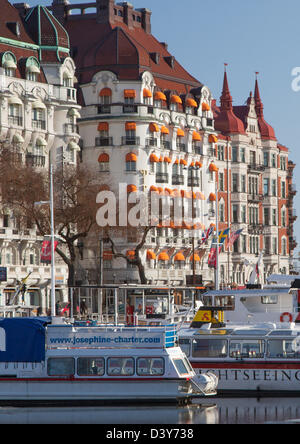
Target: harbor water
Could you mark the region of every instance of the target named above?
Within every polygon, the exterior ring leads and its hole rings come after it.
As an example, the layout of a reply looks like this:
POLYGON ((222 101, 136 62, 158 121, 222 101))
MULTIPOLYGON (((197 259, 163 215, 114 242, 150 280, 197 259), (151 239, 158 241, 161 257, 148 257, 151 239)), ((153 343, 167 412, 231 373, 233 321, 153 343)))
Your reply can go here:
POLYGON ((137 426, 141 424, 163 425, 178 424, 186 425, 209 424, 289 424, 300 423, 300 398, 222 398, 215 397, 199 401, 187 406, 152 406, 141 405, 126 407, 109 406, 71 407, 22 407, 0 406, 0 424, 116 424, 132 424, 137 426))

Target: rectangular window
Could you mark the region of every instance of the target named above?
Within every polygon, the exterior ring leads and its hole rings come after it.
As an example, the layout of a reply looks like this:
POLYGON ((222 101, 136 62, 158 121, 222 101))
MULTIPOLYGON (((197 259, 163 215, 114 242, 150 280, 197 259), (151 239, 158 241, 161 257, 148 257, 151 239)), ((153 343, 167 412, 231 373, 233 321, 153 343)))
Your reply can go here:
POLYGON ((107 363, 107 374, 111 376, 132 376, 134 373, 134 360, 133 358, 121 357, 116 357, 112 358, 108 358, 107 363))
POLYGON ((245 148, 241 148, 240 151, 240 160, 241 162, 245 163, 245 148))
POLYGON ((219 191, 224 191, 224 174, 225 173, 221 172, 219 174, 219 191))
POLYGON ((284 198, 286 197, 286 185, 285 181, 282 181, 281 184, 281 197, 284 198))
POLYGON ((264 196, 268 196, 269 194, 269 178, 264 178, 263 181, 263 190, 264 196))
POLYGON ((237 223, 238 221, 238 205, 234 204, 232 206, 232 222, 237 223))
POLYGON ((186 355, 188 358, 190 355, 190 341, 191 340, 182 338, 183 339, 179 339, 179 345, 182 350, 186 355))
POLYGON ((94 357, 90 357, 88 358, 78 358, 77 363, 77 374, 80 376, 100 376, 104 375, 105 367, 105 362, 103 358, 94 357))
POLYGON ((264 152, 263 155, 263 165, 266 167, 270 166, 269 165, 269 154, 268 152, 264 152))
POLYGON ((272 209, 272 225, 277 225, 277 214, 276 209, 272 209))
POLYGON ((294 345, 294 340, 290 339, 277 339, 275 340, 270 340, 268 341, 267 350, 267 356, 270 358, 276 358, 295 359, 299 359, 300 355, 299 350, 298 352, 294 345))
POLYGON ((241 192, 245 193, 246 191, 246 175, 241 175, 241 192))
POLYGON ((246 213, 247 207, 244 205, 242 205, 241 208, 241 221, 242 223, 246 223, 246 213))
POLYGON ((271 156, 271 164, 272 168, 276 168, 276 154, 272 153, 271 156))
POLYGON ((47 374, 50 376, 70 376, 74 375, 75 371, 75 362, 74 358, 68 358, 70 357, 66 358, 48 358, 47 365, 47 374))
POLYGON ((212 358, 227 357, 227 340, 223 339, 194 339, 192 345, 192 356, 202 358, 212 358))
POLYGON ((272 196, 276 196, 276 192, 277 188, 276 179, 272 179, 272 196))
POLYGON ((237 173, 233 173, 232 176, 232 192, 238 192, 238 175, 237 173))
POLYGON ((238 162, 238 148, 236 147, 232 147, 232 162, 238 162))
POLYGON ((248 358, 262 358, 264 355, 264 340, 250 340, 230 340, 230 357, 237 358, 235 357, 248 358))
POLYGON ((174 359, 174 361, 173 361, 177 371, 180 374, 178 375, 182 375, 190 373, 190 370, 186 364, 184 360, 180 359, 174 359))
POLYGON ((137 374, 141 376, 148 375, 155 375, 160 376, 164 374, 164 359, 159 357, 143 358, 145 357, 141 358, 137 358, 137 374))

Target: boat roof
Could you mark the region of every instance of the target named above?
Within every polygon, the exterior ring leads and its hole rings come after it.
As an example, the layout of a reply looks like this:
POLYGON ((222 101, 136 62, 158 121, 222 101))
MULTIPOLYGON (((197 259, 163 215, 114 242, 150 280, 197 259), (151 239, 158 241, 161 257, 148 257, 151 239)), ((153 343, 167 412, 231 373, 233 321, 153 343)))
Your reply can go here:
POLYGON ((192 328, 182 329, 179 334, 179 338, 184 338, 200 336, 230 336, 237 337, 235 336, 246 337, 267 337, 296 336, 300 335, 300 328, 293 323, 286 325, 278 324, 273 324, 269 323, 271 324, 251 325, 252 326, 239 325, 221 328, 207 328, 194 329, 192 328))
POLYGON ((233 296, 252 297, 269 294, 276 294, 280 293, 281 294, 285 294, 289 293, 290 288, 289 287, 275 286, 271 286, 273 287, 254 289, 233 289, 215 290, 211 290, 204 293, 203 292, 203 296, 233 296))

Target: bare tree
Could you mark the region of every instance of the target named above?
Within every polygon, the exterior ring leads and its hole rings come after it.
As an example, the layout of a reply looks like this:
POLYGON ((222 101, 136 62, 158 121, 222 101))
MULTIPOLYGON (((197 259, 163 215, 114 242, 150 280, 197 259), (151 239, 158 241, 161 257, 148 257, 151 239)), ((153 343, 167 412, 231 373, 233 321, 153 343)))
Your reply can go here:
MULTIPOLYGON (((75 285, 75 272, 76 246, 79 238, 85 238, 96 223, 96 201, 97 187, 94 174, 80 164, 76 166, 65 166, 54 171, 54 216, 55 232, 60 238, 56 251, 67 265, 69 273, 68 280, 68 286, 75 285)), ((10 208, 18 219, 20 227, 28 227, 28 224, 35 224, 41 236, 49 235, 51 228, 49 205, 37 206, 35 202, 44 201, 49 201, 49 172, 44 169, 38 169, 20 162, 16 162, 14 158, 2 155, 0 160, 1 168, 0 182, 1 192, 1 208, 10 208)))

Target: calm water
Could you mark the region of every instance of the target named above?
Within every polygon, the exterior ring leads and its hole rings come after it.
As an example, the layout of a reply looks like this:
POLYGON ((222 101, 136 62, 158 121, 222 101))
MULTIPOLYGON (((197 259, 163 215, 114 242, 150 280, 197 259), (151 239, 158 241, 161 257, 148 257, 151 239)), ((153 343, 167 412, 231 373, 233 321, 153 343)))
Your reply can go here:
POLYGON ((116 407, 42 407, 29 408, 9 407, 0 407, 0 424, 170 424, 254 424, 283 423, 300 423, 300 398, 259 399, 249 398, 233 398, 229 399, 221 398, 211 398, 185 407, 167 406, 156 406, 116 407))

